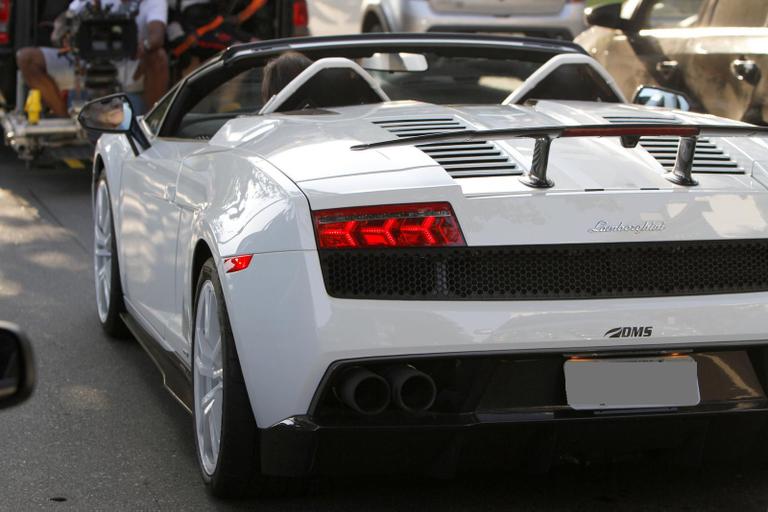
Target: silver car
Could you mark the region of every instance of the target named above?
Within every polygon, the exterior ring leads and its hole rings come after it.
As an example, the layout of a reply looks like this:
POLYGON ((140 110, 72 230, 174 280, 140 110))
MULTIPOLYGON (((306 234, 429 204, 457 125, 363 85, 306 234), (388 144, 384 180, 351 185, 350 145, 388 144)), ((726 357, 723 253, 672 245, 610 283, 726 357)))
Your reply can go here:
POLYGON ((432 31, 505 33, 571 39, 585 29, 583 14, 585 4, 584 0, 307 0, 309 11, 309 30, 314 35, 329 35, 365 32, 425 32, 432 31))

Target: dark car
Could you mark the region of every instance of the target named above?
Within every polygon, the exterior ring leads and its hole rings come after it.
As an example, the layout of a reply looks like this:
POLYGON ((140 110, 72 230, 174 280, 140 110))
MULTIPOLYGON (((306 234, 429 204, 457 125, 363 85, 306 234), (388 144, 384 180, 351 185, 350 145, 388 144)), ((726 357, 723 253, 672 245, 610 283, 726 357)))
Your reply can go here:
POLYGON ((31 394, 35 385, 35 365, 33 359, 32 349, 26 337, 17 326, 0 320, 0 410, 24 402, 31 394))
POLYGON ((601 5, 586 11, 587 22, 592 26, 575 40, 609 70, 624 93, 631 98, 641 85, 655 85, 683 92, 689 97, 691 109, 758 124, 768 124, 768 81, 762 72, 768 72, 768 0, 628 0, 620 4, 601 5))

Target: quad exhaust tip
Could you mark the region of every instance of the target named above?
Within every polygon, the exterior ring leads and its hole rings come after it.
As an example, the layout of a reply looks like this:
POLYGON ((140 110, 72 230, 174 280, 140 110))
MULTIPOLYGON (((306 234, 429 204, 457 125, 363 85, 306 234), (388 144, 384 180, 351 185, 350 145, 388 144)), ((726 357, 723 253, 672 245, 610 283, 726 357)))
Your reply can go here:
POLYGON ((336 393, 339 400, 352 410, 365 415, 375 415, 385 411, 391 403, 405 412, 413 414, 428 411, 434 404, 438 392, 434 381, 431 376, 409 365, 399 365, 387 368, 380 375, 360 366, 350 368, 344 372, 339 385, 336 389, 336 393))
POLYGON ((351 367, 344 375, 338 391, 338 396, 343 403, 358 413, 366 415, 373 415, 381 413, 389 406, 391 399, 390 386, 384 378, 362 367, 351 367))
POLYGON ((391 389, 392 401, 401 409, 410 413, 419 413, 429 410, 435 402, 437 391, 434 380, 428 375, 409 365, 403 365, 390 368, 384 372, 391 389))

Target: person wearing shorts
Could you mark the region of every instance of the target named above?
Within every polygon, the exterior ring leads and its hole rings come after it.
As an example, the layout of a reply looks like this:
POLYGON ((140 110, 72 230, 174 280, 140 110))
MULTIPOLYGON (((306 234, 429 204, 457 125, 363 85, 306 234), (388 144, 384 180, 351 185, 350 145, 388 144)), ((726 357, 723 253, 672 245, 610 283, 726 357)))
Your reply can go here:
MULTIPOLYGON (((169 83, 168 57, 165 48, 165 35, 168 13, 167 0, 138 0, 139 10, 136 19, 139 37, 137 57, 133 60, 115 62, 118 72, 118 78, 125 92, 130 93, 141 93, 144 106, 151 107, 167 91, 169 83)), ((56 117, 67 117, 67 104, 61 95, 61 90, 73 90, 76 86, 76 68, 73 56, 60 48, 48 47, 26 47, 17 52, 17 64, 28 87, 40 90, 43 101, 56 117)), ((84 9, 90 4, 95 4, 99 0, 73 0, 68 7, 70 11, 77 13, 84 9)), ((100 0, 101 9, 114 8, 130 0, 100 0)))

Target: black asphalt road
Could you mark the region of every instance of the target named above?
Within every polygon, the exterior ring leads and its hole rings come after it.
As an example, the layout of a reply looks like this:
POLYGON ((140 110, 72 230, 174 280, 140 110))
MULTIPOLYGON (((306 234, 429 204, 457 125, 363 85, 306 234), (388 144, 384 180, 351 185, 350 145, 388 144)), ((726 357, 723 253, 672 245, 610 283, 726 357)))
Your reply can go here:
MULTIPOLYGON (((37 352, 40 385, 32 399, 24 405, 0 412, 0 511, 43 510, 278 510, 282 511, 519 510, 766 510, 768 505, 768 471, 762 461, 684 470, 645 458, 599 465, 569 464, 539 476, 494 473, 461 477, 453 480, 356 478, 325 481, 307 496, 293 499, 223 503, 208 496, 197 473, 190 418, 163 389, 159 374, 136 342, 111 342, 101 333, 95 314, 91 264, 91 224, 89 172, 64 169, 26 169, 7 152, 0 152, 0 318, 16 321, 28 331, 37 352)), ((734 447, 739 447, 742 439, 733 439, 734 447)))

